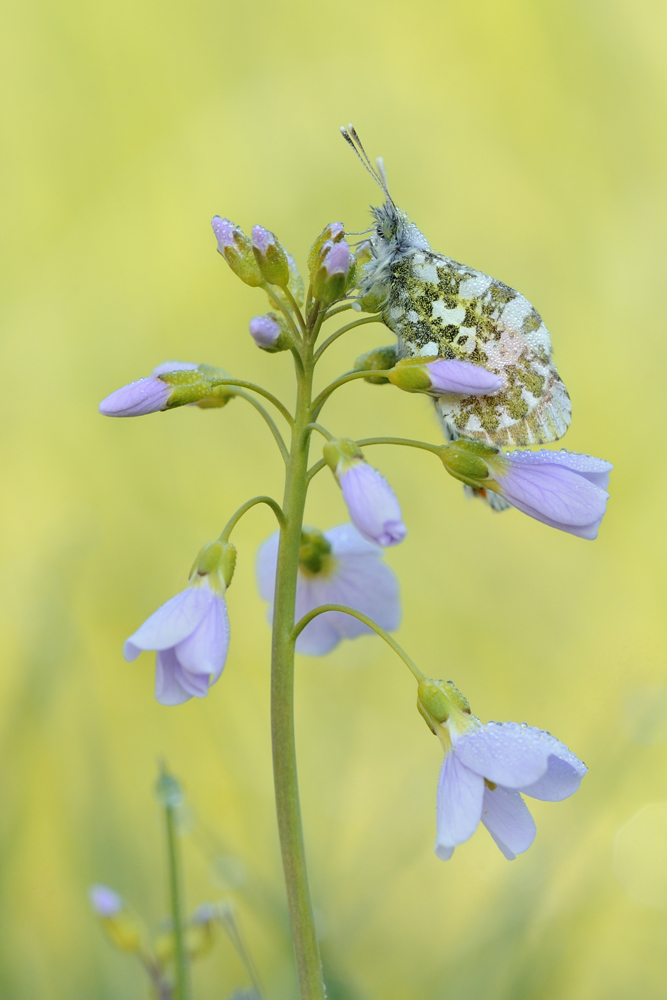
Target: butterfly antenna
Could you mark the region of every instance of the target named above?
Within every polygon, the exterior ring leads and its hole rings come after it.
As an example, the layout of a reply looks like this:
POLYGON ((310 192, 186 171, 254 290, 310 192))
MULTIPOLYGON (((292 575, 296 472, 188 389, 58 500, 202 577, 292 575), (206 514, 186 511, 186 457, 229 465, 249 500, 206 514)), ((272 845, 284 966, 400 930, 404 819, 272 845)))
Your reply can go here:
POLYGON ((393 206, 394 203, 388 189, 386 174, 382 158, 377 159, 377 169, 374 168, 353 125, 349 124, 347 128, 341 126, 341 133, 346 141, 351 147, 364 167, 370 174, 393 206))

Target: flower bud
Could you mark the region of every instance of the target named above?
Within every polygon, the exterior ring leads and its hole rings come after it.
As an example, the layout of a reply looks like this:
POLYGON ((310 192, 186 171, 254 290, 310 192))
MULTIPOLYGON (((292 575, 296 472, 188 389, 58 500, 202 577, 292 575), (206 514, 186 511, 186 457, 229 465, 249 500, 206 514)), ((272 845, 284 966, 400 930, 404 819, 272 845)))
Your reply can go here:
POLYGON ((253 287, 260 287, 263 283, 263 279, 258 268, 253 252, 251 241, 245 235, 240 228, 228 220, 215 216, 212 221, 212 227, 218 242, 218 252, 223 256, 234 273, 247 284, 253 287))
MULTIPOLYGON (((229 401, 235 397, 236 393, 232 386, 224 385, 213 385, 210 394, 197 402, 195 405, 201 409, 216 408, 223 408, 229 401)), ((212 383, 219 379, 231 378, 230 374, 224 370, 217 367, 201 364, 198 369, 204 377, 212 383)))
POLYGON ((314 242, 309 253, 307 264, 309 273, 312 279, 316 270, 318 269, 321 263, 321 253, 322 249, 326 243, 334 244, 339 242, 343 239, 344 233, 344 228, 342 223, 336 222, 326 226, 322 232, 314 242))
POLYGON ((99 404, 99 412, 103 415, 117 417, 130 417, 161 411, 197 402, 210 394, 212 389, 210 382, 197 367, 183 367, 168 371, 162 371, 166 365, 161 365, 159 374, 140 379, 113 392, 99 404))
POLYGON ((250 322, 249 327, 250 333, 257 346, 270 353, 280 352, 289 349, 291 342, 291 338, 283 329, 274 313, 269 313, 264 315, 253 317, 250 322))
POLYGON ((322 247, 321 262, 312 279, 313 291, 313 298, 326 305, 330 304, 343 296, 349 283, 350 271, 352 260, 349 246, 346 241, 335 243, 329 241, 322 247))
POLYGON ((473 488, 488 488, 494 481, 488 462, 498 455, 498 450, 481 442, 460 439, 442 448, 439 454, 448 473, 473 488))
MULTIPOLYGON (((384 347, 374 349, 364 354, 357 359, 354 366, 354 371, 385 371, 393 368, 397 361, 397 349, 395 345, 389 345, 384 347)), ((369 375, 363 380, 372 384, 385 384, 389 383, 390 379, 383 375, 369 375)))
POLYGON ((106 885, 93 885, 89 891, 89 899, 94 912, 98 915, 107 934, 113 943, 122 950, 130 952, 143 951, 144 933, 143 927, 127 909, 121 897, 106 885))
POLYGON ((256 224, 252 230, 252 247, 256 262, 262 277, 270 284, 284 288, 289 286, 290 278, 290 271, 287 253, 278 241, 273 233, 256 224))
POLYGON ((348 439, 338 439, 325 445, 323 454, 341 488, 352 522, 365 539, 384 547, 401 543, 407 532, 402 520, 400 505, 392 489, 379 472, 367 463, 356 443, 348 439))
POLYGON ((484 395, 498 391, 503 385, 502 378, 478 365, 452 359, 438 358, 430 362, 423 358, 409 358, 399 360, 388 380, 405 391, 414 392, 425 392, 434 395, 452 394, 471 395, 484 395))

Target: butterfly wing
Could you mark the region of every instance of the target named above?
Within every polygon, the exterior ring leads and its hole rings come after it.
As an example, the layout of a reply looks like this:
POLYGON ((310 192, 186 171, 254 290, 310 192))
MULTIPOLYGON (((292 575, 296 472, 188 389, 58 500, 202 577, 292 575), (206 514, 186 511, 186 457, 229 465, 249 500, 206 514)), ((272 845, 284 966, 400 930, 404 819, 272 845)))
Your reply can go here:
POLYGON ((464 437, 492 444, 521 446, 551 442, 563 436, 571 420, 571 400, 552 360, 549 333, 536 310, 520 293, 499 281, 446 257, 424 250, 415 250, 395 262, 391 270, 387 303, 383 316, 388 326, 398 335, 401 356, 441 357, 469 361, 500 375, 504 387, 493 396, 442 395, 435 400, 448 439, 464 437))

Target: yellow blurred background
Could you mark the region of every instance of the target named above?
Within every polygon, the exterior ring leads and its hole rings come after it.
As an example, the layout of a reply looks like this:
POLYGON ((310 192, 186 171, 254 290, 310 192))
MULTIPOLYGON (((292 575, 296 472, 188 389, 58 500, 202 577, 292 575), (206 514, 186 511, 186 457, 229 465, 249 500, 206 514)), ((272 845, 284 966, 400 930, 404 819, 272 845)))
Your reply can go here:
MULTIPOLYGON (((195 553, 251 494, 282 491, 280 461, 267 431, 251 408, 238 399, 221 411, 189 409, 127 421, 98 417, 99 399, 168 358, 213 363, 291 398, 290 357, 259 353, 246 333, 249 316, 266 309, 264 296, 237 281, 217 254, 209 222, 214 213, 274 230, 302 265, 313 238, 329 220, 362 230, 378 193, 337 133, 338 125, 353 120, 372 155, 384 154, 393 194, 438 250, 506 281, 532 299, 552 332, 556 360, 574 401, 574 421, 564 444, 615 462, 608 515, 594 544, 554 531, 512 510, 500 516, 465 498, 431 456, 399 448, 371 452, 400 497, 410 536, 386 557, 403 583, 404 622, 397 637, 426 672, 454 679, 481 718, 524 720, 554 732, 591 767, 578 795, 562 804, 531 802, 539 833, 531 851, 508 864, 483 828, 444 865, 432 854, 439 748, 414 709, 414 685, 399 661, 375 637, 344 644, 324 660, 301 658, 297 665, 297 724, 305 831, 325 963, 333 1000, 561 1000, 657 1000, 664 996, 667 887, 665 810, 644 807, 667 802, 667 706, 664 641, 666 488, 662 448, 666 351, 665 327, 667 8, 654 0, 425 0, 352 3, 64 0, 11 0, 4 8, 0 59, 3 151, 2 666, 0 673, 0 996, 9 1000, 126 1000, 147 996, 142 971, 106 941, 85 900, 90 882, 109 882, 155 926, 166 910, 161 818, 152 791, 160 755, 185 784, 190 811, 182 839, 190 906, 231 893, 269 1000, 295 998, 273 809, 268 717, 269 631, 252 576, 256 547, 274 528, 269 511, 256 509, 238 526, 239 567, 229 597, 233 641, 225 673, 207 699, 168 709, 154 703, 152 654, 127 665, 121 642, 160 604, 183 587, 195 553)), ((427 400, 359 382, 342 389, 325 412, 326 425, 342 435, 439 438, 427 400)), ((245 977, 228 943, 222 941, 194 970, 197 1000, 223 1000, 245 977)), ((393 339, 377 325, 341 339, 322 366, 322 381, 346 369, 360 352, 393 339)), ((307 519, 323 529, 346 520, 341 494, 326 471, 313 484, 307 519)))

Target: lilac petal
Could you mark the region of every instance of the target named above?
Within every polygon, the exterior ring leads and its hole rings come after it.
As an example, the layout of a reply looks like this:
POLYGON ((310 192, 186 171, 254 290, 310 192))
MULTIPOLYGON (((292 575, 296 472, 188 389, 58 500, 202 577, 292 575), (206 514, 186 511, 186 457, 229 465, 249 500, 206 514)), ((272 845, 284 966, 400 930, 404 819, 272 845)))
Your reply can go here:
POLYGON ((121 911, 123 907, 123 903, 121 897, 113 890, 107 886, 102 884, 95 884, 90 887, 88 891, 88 895, 91 906, 96 914, 104 918, 112 917, 121 911))
POLYGON ((349 555, 363 555, 372 554, 378 556, 382 556, 382 548, 375 543, 364 538, 355 526, 348 521, 324 532, 324 537, 332 544, 332 553, 337 557, 343 557, 349 555))
POLYGON ((339 480, 344 499, 352 521, 363 536, 370 541, 385 547, 401 543, 407 532, 402 520, 401 509, 393 490, 378 471, 363 461, 357 461, 340 473, 339 480))
POLYGON ((151 376, 157 376, 176 371, 197 370, 199 366, 197 363, 187 362, 174 361, 166 361, 157 366, 151 373, 151 376))
POLYGON ((162 650, 175 646, 192 633, 201 622, 215 596, 205 583, 203 586, 190 587, 176 595, 154 612, 125 643, 124 650, 125 659, 130 661, 136 658, 142 650, 162 650))
POLYGON ((221 596, 215 596, 202 620, 195 630, 175 647, 176 656, 183 669, 190 674, 201 674, 209 678, 211 685, 218 679, 224 667, 229 643, 229 623, 225 599, 221 596))
POLYGON ((610 473, 613 469, 613 465, 607 461, 588 455, 577 453, 571 453, 564 449, 553 451, 544 449, 536 452, 522 451, 515 451, 504 454, 512 463, 521 466, 557 465, 567 468, 585 478, 602 489, 607 490, 610 473))
MULTIPOLYGON (((393 631, 399 628, 401 617, 400 594, 398 580, 392 569, 376 555, 341 557, 335 572, 323 588, 321 603, 333 603, 346 605, 366 615, 387 631, 393 631)), ((368 626, 351 616, 340 612, 332 612, 331 616, 340 634, 346 638, 352 638, 372 631, 368 626)))
POLYGON ((99 412, 103 415, 115 417, 127 417, 143 415, 164 410, 173 388, 157 378, 147 377, 138 380, 120 388, 102 400, 99 406, 99 412))
POLYGON ((258 225, 255 225, 252 230, 252 244, 262 255, 266 254, 269 245, 275 245, 275 237, 273 233, 258 225))
POLYGON ((595 538, 601 520, 605 512, 608 494, 588 479, 562 466, 552 465, 530 466, 514 463, 508 470, 496 474, 496 479, 505 498, 523 512, 551 526, 587 538, 595 538))
MULTIPOLYGON (((336 627, 334 613, 328 612, 317 616, 313 621, 309 623, 298 637, 295 648, 301 655, 316 656, 322 656, 328 653, 340 643, 342 636, 340 632, 336 627)), ((297 584, 297 597, 295 611, 295 621, 299 620, 310 611, 324 603, 329 603, 326 599, 326 595, 322 593, 322 588, 317 586, 316 578, 306 578, 300 575, 297 584)))
POLYGON ((324 267, 330 277, 335 274, 347 274, 349 270, 351 258, 349 246, 344 240, 333 245, 324 259, 324 267))
POLYGON ((547 770, 547 760, 558 740, 536 728, 514 723, 497 723, 491 722, 457 738, 454 745, 454 752, 467 767, 491 781, 512 788, 523 788, 536 782, 547 770))
POLYGON ((222 254, 224 249, 230 247, 235 247, 234 234, 237 228, 230 220, 224 219, 216 215, 213 218, 211 224, 218 243, 218 249, 222 254))
POLYGON ((281 333, 281 327, 275 318, 268 314, 253 317, 250 321, 249 328, 251 336, 257 345, 264 348, 273 347, 281 333))
POLYGON ((560 801, 574 794, 578 789, 582 779, 588 770, 585 764, 581 761, 561 743, 556 740, 556 747, 548 758, 546 772, 535 782, 520 789, 522 793, 543 801, 560 801))
POLYGON ((517 854, 525 852, 533 843, 536 833, 535 823, 528 808, 518 792, 499 786, 494 790, 485 788, 481 818, 482 822, 505 857, 509 860, 514 860, 517 854))
POLYGON ((457 360, 439 359, 425 365, 430 379, 432 389, 445 394, 453 393, 468 395, 483 395, 495 392, 501 389, 503 385, 503 381, 501 377, 477 365, 457 360))
POLYGON ((455 753, 451 752, 446 755, 440 772, 437 795, 437 833, 435 849, 436 854, 444 860, 451 856, 449 850, 469 839, 475 831, 480 820, 484 790, 484 779, 463 765, 455 753))
POLYGON ((155 691, 155 697, 158 702, 166 706, 173 706, 181 704, 189 700, 193 693, 187 690, 183 682, 183 672, 172 648, 158 652, 156 658, 155 691))
POLYGON ((262 599, 269 602, 273 601, 275 589, 275 582, 279 541, 279 532, 277 531, 261 544, 256 557, 256 575, 259 592, 262 599))

